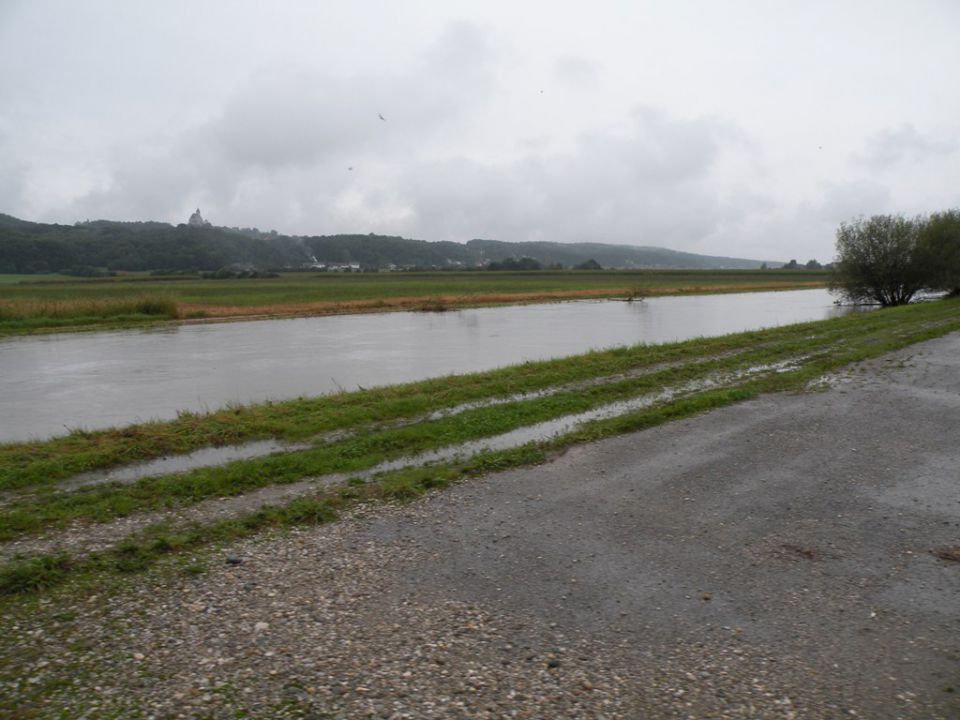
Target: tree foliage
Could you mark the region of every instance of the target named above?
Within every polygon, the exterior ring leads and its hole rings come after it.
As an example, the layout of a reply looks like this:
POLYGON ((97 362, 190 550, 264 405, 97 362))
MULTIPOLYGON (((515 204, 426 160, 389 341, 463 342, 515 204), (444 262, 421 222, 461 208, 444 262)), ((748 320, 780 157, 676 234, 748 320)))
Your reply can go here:
POLYGON ((918 243, 921 260, 929 271, 929 285, 931 289, 946 291, 960 296, 960 211, 956 209, 933 214, 927 218, 920 229, 918 243))
POLYGON ((538 261, 529 257, 523 257, 518 259, 514 258, 507 258, 501 261, 490 262, 486 267, 487 270, 498 271, 504 270, 513 271, 521 271, 542 270, 542 264, 538 261))
POLYGON ((830 287, 853 302, 874 302, 886 307, 908 303, 919 291, 931 286, 931 273, 925 254, 919 250, 919 239, 924 222, 923 218, 908 218, 898 215, 876 215, 869 218, 859 218, 841 225, 837 232, 837 257, 830 287))
POLYGON ((98 220, 68 225, 33 223, 0 213, 0 273, 31 273, 66 272, 76 268, 102 268, 105 272, 162 270, 167 272, 210 271, 235 264, 262 269, 293 268, 319 264, 359 264, 363 269, 394 268, 406 269, 477 268, 493 263, 529 258, 545 267, 574 267, 590 259, 608 268, 664 268, 743 269, 759 267, 760 261, 685 253, 663 248, 616 245, 600 243, 510 242, 476 239, 463 243, 444 241, 435 242, 372 234, 348 234, 317 236, 289 236, 256 228, 178 225, 156 222, 121 222, 98 220))

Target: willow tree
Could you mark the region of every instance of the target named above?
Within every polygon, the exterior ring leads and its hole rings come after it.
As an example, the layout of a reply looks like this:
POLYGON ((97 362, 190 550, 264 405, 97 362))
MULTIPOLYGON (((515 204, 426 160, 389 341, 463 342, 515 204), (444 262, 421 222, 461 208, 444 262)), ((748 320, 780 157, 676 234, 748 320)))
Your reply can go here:
POLYGON ((868 302, 888 306, 906 304, 920 291, 930 285, 930 273, 927 254, 919 249, 920 234, 925 221, 920 218, 909 218, 899 215, 876 215, 869 218, 860 218, 841 225, 837 232, 836 247, 837 255, 830 283, 831 290, 839 293, 851 301, 861 303, 868 302))

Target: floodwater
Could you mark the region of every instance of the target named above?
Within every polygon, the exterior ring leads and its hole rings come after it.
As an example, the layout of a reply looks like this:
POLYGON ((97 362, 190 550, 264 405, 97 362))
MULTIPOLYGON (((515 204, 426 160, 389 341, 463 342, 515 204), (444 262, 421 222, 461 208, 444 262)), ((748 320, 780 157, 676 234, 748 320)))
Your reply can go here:
MULTIPOLYGON (((612 418, 667 401, 679 395, 725 385, 758 373, 771 372, 785 372, 795 367, 798 358, 774 364, 756 365, 737 372, 694 380, 677 387, 665 387, 661 391, 611 403, 578 413, 567 415, 509 431, 505 433, 383 462, 369 469, 348 474, 338 473, 312 478, 305 482, 327 486, 344 481, 349 477, 368 478, 378 473, 468 457, 483 450, 503 450, 565 434, 590 421, 612 418)), ((257 458, 273 454, 295 452, 313 447, 311 443, 285 443, 272 440, 258 440, 239 445, 205 448, 185 455, 174 455, 125 466, 83 473, 58 484, 59 489, 66 490, 107 483, 131 484, 143 478, 187 471, 198 468, 224 465, 237 460, 257 458)), ((480 407, 544 396, 553 390, 545 390, 464 404, 427 415, 424 419, 448 416, 480 407)))
POLYGON ((38 336, 0 340, 0 442, 50 437, 76 428, 95 429, 155 419, 171 419, 181 410, 205 411, 231 404, 307 396, 495 368, 527 361, 576 354, 587 350, 640 343, 659 343, 834 317, 852 310, 835 306, 826 290, 653 298, 638 302, 592 301, 460 310, 443 313, 394 313, 176 326, 154 329, 38 336))

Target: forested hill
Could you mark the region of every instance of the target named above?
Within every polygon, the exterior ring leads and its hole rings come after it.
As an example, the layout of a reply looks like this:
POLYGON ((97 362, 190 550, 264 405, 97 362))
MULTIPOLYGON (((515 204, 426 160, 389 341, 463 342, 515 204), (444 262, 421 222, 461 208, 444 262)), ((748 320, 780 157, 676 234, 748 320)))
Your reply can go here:
POLYGON ((492 240, 471 240, 466 245, 478 255, 487 260, 498 260, 508 257, 531 257, 545 265, 560 264, 569 267, 578 265, 589 259, 593 259, 603 267, 641 267, 697 269, 746 269, 759 268, 763 261, 695 254, 656 247, 592 243, 525 242, 511 243, 492 240))
POLYGON ((432 242, 382 235, 284 236, 273 231, 183 224, 175 226, 158 222, 119 222, 103 220, 66 225, 35 223, 0 214, 0 273, 68 272, 76 269, 103 268, 115 271, 173 270, 214 270, 234 264, 263 269, 296 268, 312 265, 356 264, 364 268, 457 267, 476 267, 509 259, 530 258, 545 266, 573 267, 592 259, 604 267, 705 268, 753 268, 761 266, 761 261, 699 255, 660 248, 593 243, 568 244, 549 242, 514 243, 490 240, 472 240, 465 244, 445 241, 432 242))

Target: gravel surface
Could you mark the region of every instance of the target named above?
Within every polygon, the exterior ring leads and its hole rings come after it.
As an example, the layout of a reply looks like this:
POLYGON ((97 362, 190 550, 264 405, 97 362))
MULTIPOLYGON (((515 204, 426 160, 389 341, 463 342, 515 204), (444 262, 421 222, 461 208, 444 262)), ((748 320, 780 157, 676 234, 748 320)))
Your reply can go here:
POLYGON ((399 507, 367 507, 334 525, 236 544, 208 559, 206 574, 169 571, 133 577, 122 591, 79 599, 53 597, 0 620, 5 640, 0 651, 0 709, 20 717, 174 717, 453 718, 960 718, 960 566, 946 550, 960 546, 960 337, 956 334, 884 357, 833 379, 825 392, 765 397, 696 418, 574 449, 547 465, 488 476, 399 507))

